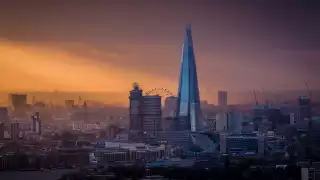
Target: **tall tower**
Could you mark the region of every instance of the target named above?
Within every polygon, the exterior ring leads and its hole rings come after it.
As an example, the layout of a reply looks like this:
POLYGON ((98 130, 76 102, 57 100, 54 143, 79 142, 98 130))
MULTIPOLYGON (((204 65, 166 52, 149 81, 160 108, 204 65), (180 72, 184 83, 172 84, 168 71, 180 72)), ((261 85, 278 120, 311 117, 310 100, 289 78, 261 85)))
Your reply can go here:
POLYGON ((142 106, 143 94, 142 90, 137 83, 134 83, 133 86, 133 90, 130 91, 130 98, 129 96, 130 104, 130 131, 134 133, 142 133, 143 129, 142 122, 142 106))
POLYGON ((40 135, 41 133, 41 128, 42 130, 41 123, 42 125, 40 117, 39 112, 36 112, 34 116, 32 116, 32 131, 40 135))
POLYGON ((227 92, 225 91, 218 91, 218 105, 221 107, 227 107, 227 92))
POLYGON ((203 122, 200 104, 199 90, 198 85, 197 74, 195 58, 191 33, 191 26, 187 24, 185 38, 182 50, 182 54, 180 72, 178 93, 177 110, 177 116, 179 120, 179 130, 186 130, 197 131, 203 129, 203 122))
POLYGON ((311 120, 311 107, 310 98, 306 96, 301 96, 299 99, 298 103, 299 107, 298 112, 298 121, 309 120, 311 120))

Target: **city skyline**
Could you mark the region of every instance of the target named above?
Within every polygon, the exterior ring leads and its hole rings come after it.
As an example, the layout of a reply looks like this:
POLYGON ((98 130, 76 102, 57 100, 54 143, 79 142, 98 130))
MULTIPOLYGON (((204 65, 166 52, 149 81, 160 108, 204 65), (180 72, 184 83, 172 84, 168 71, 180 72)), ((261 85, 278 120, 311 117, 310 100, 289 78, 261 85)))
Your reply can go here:
POLYGON ((0 18, 3 27, 0 31, 0 90, 27 91, 54 91, 127 92, 131 86, 132 82, 138 82, 146 90, 158 87, 168 88, 176 94, 180 54, 183 28, 188 21, 193 25, 194 37, 197 49, 200 89, 203 99, 215 99, 217 90, 238 91, 244 91, 262 88, 266 90, 293 89, 305 89, 303 81, 307 80, 311 89, 319 89, 318 75, 319 43, 318 31, 319 7, 317 3, 311 4, 304 2, 293 1, 287 2, 265 1, 242 4, 235 2, 209 1, 193 2, 175 1, 175 3, 165 1, 160 4, 143 1, 130 2, 125 1, 121 4, 98 1, 90 4, 80 0, 77 4, 70 2, 66 3, 35 1, 34 5, 22 1, 18 4, 12 1, 2 3, 1 10, 3 14, 0 18))

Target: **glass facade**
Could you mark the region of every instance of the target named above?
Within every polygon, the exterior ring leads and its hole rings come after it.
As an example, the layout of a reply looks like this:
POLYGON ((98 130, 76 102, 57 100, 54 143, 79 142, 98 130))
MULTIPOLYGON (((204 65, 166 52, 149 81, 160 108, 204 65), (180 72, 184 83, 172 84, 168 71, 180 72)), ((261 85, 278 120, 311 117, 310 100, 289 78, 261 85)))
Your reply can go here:
POLYGON ((178 91, 177 114, 179 121, 179 126, 180 130, 186 130, 197 131, 202 129, 203 124, 201 114, 199 92, 197 76, 196 65, 193 47, 193 43, 191 33, 191 28, 189 24, 186 28, 186 34, 182 50, 182 54, 180 72, 179 87, 178 91))

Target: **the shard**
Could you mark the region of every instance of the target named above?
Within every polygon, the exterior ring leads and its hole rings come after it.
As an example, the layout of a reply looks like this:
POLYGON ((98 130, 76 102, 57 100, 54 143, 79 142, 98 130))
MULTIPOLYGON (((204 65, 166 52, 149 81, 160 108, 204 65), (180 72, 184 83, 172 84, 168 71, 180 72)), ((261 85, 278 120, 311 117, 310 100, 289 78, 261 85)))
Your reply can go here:
POLYGON ((202 114, 200 106, 200 101, 198 84, 195 58, 191 33, 191 25, 186 26, 185 38, 182 50, 181 64, 180 71, 177 108, 178 128, 181 130, 200 131, 203 127, 203 123, 202 114))

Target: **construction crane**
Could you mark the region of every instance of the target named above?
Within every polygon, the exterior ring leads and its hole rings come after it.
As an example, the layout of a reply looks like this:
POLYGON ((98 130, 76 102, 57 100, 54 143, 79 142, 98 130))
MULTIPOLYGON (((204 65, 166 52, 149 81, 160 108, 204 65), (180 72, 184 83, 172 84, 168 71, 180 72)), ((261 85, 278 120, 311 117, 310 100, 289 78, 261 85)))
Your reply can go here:
POLYGON ((82 100, 81 96, 78 96, 78 106, 81 106, 81 102, 82 100))
POLYGON ((255 100, 255 104, 258 105, 258 102, 255 90, 253 88, 253 92, 255 100))
POLYGON ((304 82, 307 89, 307 92, 309 96, 310 101, 311 100, 312 94, 312 92, 309 87, 307 82, 305 80, 304 82))

